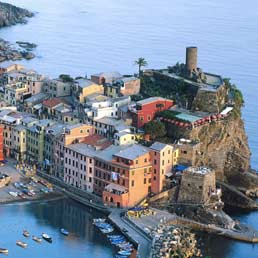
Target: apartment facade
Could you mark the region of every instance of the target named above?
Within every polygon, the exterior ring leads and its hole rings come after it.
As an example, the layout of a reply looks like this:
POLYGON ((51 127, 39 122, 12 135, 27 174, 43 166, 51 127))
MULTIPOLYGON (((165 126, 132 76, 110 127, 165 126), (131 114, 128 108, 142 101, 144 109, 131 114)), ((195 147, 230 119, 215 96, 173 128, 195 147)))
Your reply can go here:
POLYGON ((170 108, 175 104, 172 100, 166 99, 159 97, 150 97, 152 98, 145 99, 137 102, 135 107, 131 107, 130 112, 131 110, 132 118, 132 123, 134 127, 140 128, 144 126, 147 123, 151 121, 155 118, 155 116, 157 113, 170 108))

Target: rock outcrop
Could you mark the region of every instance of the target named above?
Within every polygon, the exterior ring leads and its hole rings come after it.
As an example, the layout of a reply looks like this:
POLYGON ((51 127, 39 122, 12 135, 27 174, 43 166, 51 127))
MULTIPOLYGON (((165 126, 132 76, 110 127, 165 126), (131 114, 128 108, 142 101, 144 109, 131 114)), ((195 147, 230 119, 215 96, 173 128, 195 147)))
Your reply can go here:
POLYGON ((199 140, 201 144, 200 154, 196 165, 204 165, 215 169, 216 173, 217 179, 224 180, 230 183, 235 183, 235 178, 240 174, 248 171, 250 167, 250 155, 251 155, 248 144, 247 137, 245 132, 243 120, 239 117, 231 115, 227 119, 215 122, 199 127, 193 129, 190 135, 191 139, 199 140))
POLYGON ((0 28, 2 27, 14 25, 18 23, 24 23, 26 22, 26 18, 34 16, 32 15, 34 14, 25 9, 17 7, 7 3, 0 2, 0 28))
MULTIPOLYGON (((36 45, 31 43, 25 42, 17 42, 18 46, 22 48, 18 49, 17 46, 11 44, 3 39, 0 38, 0 62, 11 60, 13 61, 17 60, 26 59, 31 59, 35 57, 35 56, 31 51, 36 45), (24 43, 21 46, 20 43, 24 43)), ((34 14, 25 9, 17 7, 7 3, 4 3, 0 2, 0 28, 2 27, 14 25, 18 23, 24 23, 27 21, 26 18, 34 16, 32 15, 34 14)))

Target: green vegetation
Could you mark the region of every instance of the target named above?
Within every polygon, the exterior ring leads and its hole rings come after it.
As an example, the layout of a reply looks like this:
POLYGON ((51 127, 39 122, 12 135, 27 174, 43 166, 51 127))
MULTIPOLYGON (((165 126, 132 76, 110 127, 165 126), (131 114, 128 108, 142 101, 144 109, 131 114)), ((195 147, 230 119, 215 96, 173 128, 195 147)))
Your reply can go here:
POLYGON ((162 122, 154 120, 144 125, 145 132, 146 134, 150 134, 152 139, 155 140, 157 138, 159 138, 165 136, 167 133, 165 126, 162 122))
POLYGON ((148 64, 146 60, 144 59, 146 58, 141 57, 139 58, 135 61, 135 65, 138 65, 139 78, 140 77, 142 70, 141 72, 141 68, 147 66, 148 64))
POLYGON ((72 82, 75 80, 69 75, 65 74, 61 74, 60 76, 59 74, 59 79, 63 81, 64 82, 72 82))
POLYGON ((244 103, 244 99, 241 91, 237 88, 235 84, 233 84, 230 82, 230 78, 224 78, 223 80, 226 86, 229 91, 229 101, 231 101, 234 106, 233 112, 233 116, 236 117, 242 116, 241 115, 241 108, 243 107, 244 103))

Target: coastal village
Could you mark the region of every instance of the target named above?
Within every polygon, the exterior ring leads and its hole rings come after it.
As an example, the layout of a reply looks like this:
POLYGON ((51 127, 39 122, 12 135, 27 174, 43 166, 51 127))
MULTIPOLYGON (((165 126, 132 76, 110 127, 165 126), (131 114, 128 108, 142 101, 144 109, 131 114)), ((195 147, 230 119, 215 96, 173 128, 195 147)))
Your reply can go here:
MULTIPOLYGON (((224 180, 226 176, 223 170, 224 163, 214 162, 210 156, 219 157, 220 153, 205 153, 201 139, 195 134, 206 128, 211 128, 230 122, 231 118, 237 116, 242 103, 237 90, 229 85, 221 76, 204 72, 197 65, 197 47, 187 47, 185 64, 180 64, 164 69, 143 69, 139 63, 139 74, 123 75, 118 72, 103 72, 86 77, 73 78, 64 74, 54 79, 48 77, 17 63, 0 63, 0 155, 1 167, 0 188, 5 189, 15 182, 4 168, 12 164, 22 178, 43 185, 38 191, 49 193, 53 187, 72 198, 89 206, 110 213, 110 221, 125 233, 138 247, 137 257, 144 257, 146 246, 139 244, 127 228, 128 223, 143 235, 147 243, 152 244, 153 248, 150 257, 194 257, 201 256, 194 235, 179 226, 218 234, 249 242, 258 242, 256 232, 239 224, 228 216, 223 210, 223 187, 215 182, 224 180), (167 92, 162 92, 163 88, 158 85, 156 90, 162 94, 153 94, 154 86, 165 82, 167 92), (183 250, 184 256, 178 250, 183 250)), ((24 191, 24 183, 16 182, 15 188, 9 191, 12 200, 31 198, 35 194, 29 190, 24 191)), ((116 257, 136 257, 134 252, 123 252, 116 257)), ((100 220, 95 223, 103 226, 104 221, 100 220)), ((111 239, 121 244, 122 239, 111 239)), ((104 228, 104 233, 108 233, 110 227, 104 228)))

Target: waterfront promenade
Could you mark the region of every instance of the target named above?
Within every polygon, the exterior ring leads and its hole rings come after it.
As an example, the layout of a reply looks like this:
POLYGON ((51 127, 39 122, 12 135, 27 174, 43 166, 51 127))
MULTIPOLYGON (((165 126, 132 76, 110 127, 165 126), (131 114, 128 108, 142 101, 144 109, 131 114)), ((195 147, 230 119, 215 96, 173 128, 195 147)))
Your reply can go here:
POLYGON ((111 212, 108 218, 119 230, 123 231, 123 232, 127 237, 138 245, 138 258, 148 258, 150 254, 152 238, 139 229, 132 223, 131 223, 124 218, 121 214, 123 211, 119 209, 111 209, 111 212))

